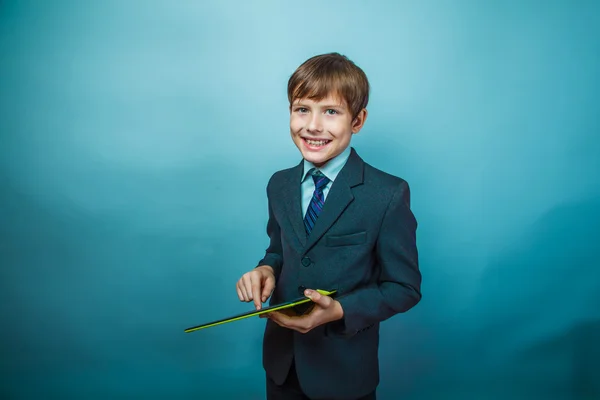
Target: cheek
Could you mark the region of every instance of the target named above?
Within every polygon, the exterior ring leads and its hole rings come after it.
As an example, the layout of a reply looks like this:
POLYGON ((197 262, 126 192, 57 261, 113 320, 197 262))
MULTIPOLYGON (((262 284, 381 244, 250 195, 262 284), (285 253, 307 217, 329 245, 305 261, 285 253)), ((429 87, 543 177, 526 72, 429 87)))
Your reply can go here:
POLYGON ((293 132, 295 132, 301 129, 303 125, 301 119, 297 117, 293 116, 290 119, 290 127, 293 132))
POLYGON ((352 128, 346 124, 341 122, 342 121, 336 121, 336 123, 331 126, 331 130, 330 130, 336 137, 338 139, 342 141, 348 141, 351 135, 351 130, 352 128))

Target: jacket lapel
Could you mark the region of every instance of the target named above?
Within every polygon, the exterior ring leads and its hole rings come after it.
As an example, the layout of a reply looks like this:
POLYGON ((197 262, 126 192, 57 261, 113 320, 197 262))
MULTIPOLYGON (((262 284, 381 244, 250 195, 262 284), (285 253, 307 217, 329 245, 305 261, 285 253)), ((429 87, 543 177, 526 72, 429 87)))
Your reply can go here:
POLYGON ((281 195, 282 205, 285 209, 285 213, 288 217, 289 222, 299 241, 302 247, 304 247, 306 242, 306 233, 303 220, 303 213, 301 209, 302 202, 301 195, 301 181, 303 170, 303 161, 298 165, 289 170, 281 187, 281 195))
MULTIPOLYGON (((319 215, 311 232, 306 241, 304 252, 308 251, 327 231, 335 222, 347 207, 354 199, 351 188, 363 183, 364 162, 358 155, 352 147, 351 152, 348 160, 333 183, 326 199, 323 209, 319 215)), ((302 214, 300 214, 300 225, 304 237, 306 236, 302 218, 302 214)), ((301 192, 298 187, 298 194, 301 192)), ((300 202, 299 198, 296 203, 300 202)))

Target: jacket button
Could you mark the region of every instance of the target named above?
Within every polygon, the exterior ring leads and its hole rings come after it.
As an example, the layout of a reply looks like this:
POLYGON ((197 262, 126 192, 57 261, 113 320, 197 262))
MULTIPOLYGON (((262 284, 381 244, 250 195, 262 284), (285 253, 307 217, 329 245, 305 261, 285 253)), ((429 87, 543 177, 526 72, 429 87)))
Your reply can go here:
POLYGON ((308 257, 304 257, 301 261, 302 265, 306 267, 310 266, 312 262, 312 260, 308 257))
POLYGON ((301 285, 301 286, 298 287, 298 292, 300 296, 304 296, 304 292, 307 288, 306 287, 301 285))

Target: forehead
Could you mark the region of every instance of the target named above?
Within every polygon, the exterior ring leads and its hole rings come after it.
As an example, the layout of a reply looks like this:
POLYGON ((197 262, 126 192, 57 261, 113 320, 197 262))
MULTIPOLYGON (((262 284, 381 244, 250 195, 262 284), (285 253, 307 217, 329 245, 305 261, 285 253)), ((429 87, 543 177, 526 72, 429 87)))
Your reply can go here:
POLYGON ((293 104, 301 104, 318 106, 325 105, 330 106, 347 107, 346 101, 340 96, 332 93, 325 96, 321 98, 309 98, 311 97, 298 98, 294 100, 293 104))

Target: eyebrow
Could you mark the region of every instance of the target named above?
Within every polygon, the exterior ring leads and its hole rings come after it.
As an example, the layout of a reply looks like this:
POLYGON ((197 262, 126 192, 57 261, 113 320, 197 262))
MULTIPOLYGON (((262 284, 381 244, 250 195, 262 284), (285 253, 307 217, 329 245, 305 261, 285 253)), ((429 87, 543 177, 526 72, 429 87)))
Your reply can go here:
MULTIPOLYGON (((331 108, 339 108, 343 109, 346 107, 338 103, 338 105, 328 104, 329 105, 324 105, 320 107, 323 108, 327 109, 331 108)), ((304 103, 296 103, 291 106, 293 107, 310 107, 310 106, 304 103)))

